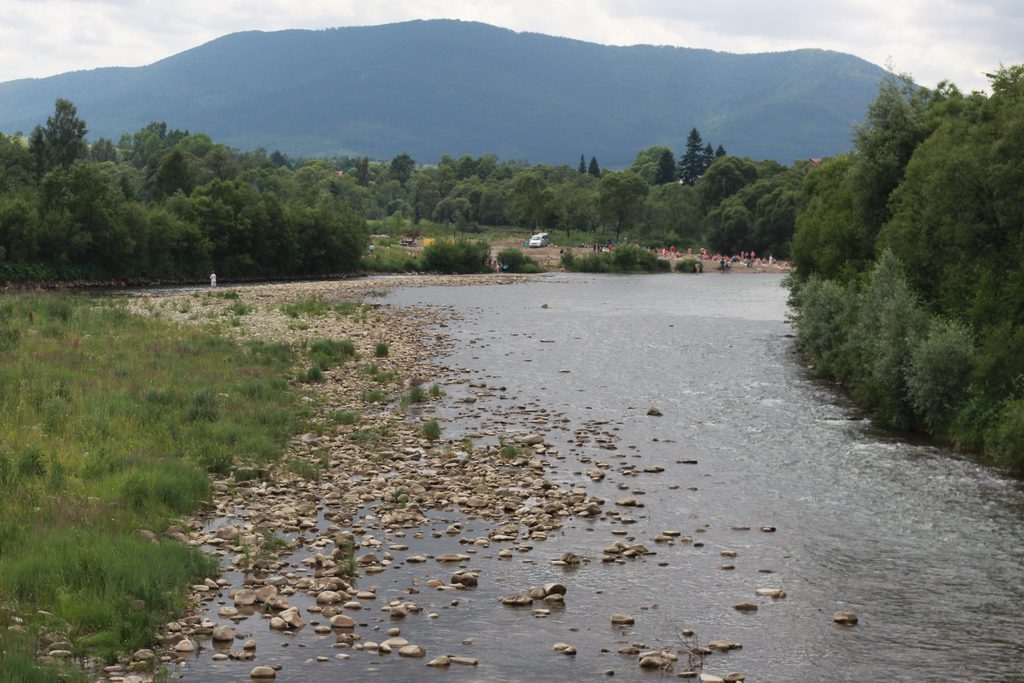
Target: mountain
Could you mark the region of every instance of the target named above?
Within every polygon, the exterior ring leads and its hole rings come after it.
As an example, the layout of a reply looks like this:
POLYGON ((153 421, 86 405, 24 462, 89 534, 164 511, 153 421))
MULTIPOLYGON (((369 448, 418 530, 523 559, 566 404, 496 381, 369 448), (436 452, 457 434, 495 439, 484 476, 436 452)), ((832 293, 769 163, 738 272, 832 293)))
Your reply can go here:
POLYGON ((385 160, 405 151, 422 163, 434 163, 443 155, 496 153, 503 159, 575 164, 581 154, 597 156, 602 167, 628 166, 638 151, 663 144, 680 156, 689 130, 696 126, 705 140, 734 154, 789 163, 797 159, 830 155, 850 149, 851 127, 875 97, 883 69, 848 54, 812 49, 745 55, 685 48, 648 46, 614 47, 454 20, 430 20, 365 27, 234 33, 144 67, 100 69, 0 83, 0 130, 28 132, 52 114, 57 97, 71 99, 88 126, 90 140, 102 136, 116 140, 154 121, 166 121, 169 127, 205 133, 218 142, 242 149, 264 148, 304 156, 367 155, 385 160))

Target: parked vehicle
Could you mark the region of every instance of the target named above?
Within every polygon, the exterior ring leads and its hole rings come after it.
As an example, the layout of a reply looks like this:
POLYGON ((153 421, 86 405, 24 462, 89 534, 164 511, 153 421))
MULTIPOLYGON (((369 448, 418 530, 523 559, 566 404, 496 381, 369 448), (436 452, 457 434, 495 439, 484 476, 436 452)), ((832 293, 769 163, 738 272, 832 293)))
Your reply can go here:
POLYGON ((550 239, 548 233, 538 233, 531 237, 528 243, 528 247, 533 248, 538 248, 548 246, 550 243, 550 239))

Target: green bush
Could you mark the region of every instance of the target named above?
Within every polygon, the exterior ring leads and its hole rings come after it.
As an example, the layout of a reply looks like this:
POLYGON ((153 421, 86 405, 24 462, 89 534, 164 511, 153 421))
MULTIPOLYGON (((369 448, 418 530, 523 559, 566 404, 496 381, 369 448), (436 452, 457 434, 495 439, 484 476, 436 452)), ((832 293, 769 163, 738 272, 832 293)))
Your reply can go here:
POLYGON ((518 273, 536 273, 545 272, 545 269, 533 259, 517 248, 506 248, 499 252, 496 257, 498 262, 503 266, 502 270, 505 272, 518 273))
POLYGON ((660 259, 653 253, 634 245, 621 245, 616 247, 609 253, 588 253, 582 256, 573 256, 569 251, 562 255, 562 265, 567 270, 575 272, 610 273, 663 272, 671 272, 671 262, 660 259))
POLYGON ((416 272, 419 268, 417 259, 404 249, 399 247, 377 248, 374 254, 363 258, 362 263, 362 269, 369 271, 387 273, 416 272))
POLYGON ((954 414, 967 399, 974 354, 974 343, 970 330, 961 323, 940 319, 933 319, 927 337, 912 349, 907 380, 910 397, 915 409, 933 433, 945 433, 954 414))
POLYGON ((343 425, 352 425, 361 421, 361 414, 355 411, 336 411, 330 414, 331 419, 332 419, 343 425))
POLYGON ((420 265, 422 270, 429 272, 464 274, 489 272, 490 247, 486 242, 470 240, 457 240, 453 241, 439 240, 424 248, 420 256, 420 265))
POLYGON ((986 436, 986 450, 999 462, 1007 466, 1016 474, 1024 474, 1024 398, 1006 402, 1001 418, 989 431, 986 436))
POLYGON ((310 346, 310 358, 321 370, 325 370, 356 357, 356 348, 351 340, 340 340, 320 339, 312 342, 310 346))
POLYGON ((431 440, 435 440, 439 439, 442 431, 441 427, 437 421, 432 419, 423 424, 422 431, 423 436, 431 440))
POLYGON ((378 341, 375 346, 375 351, 374 355, 378 358, 383 358, 389 356, 389 348, 387 343, 382 341, 378 341))

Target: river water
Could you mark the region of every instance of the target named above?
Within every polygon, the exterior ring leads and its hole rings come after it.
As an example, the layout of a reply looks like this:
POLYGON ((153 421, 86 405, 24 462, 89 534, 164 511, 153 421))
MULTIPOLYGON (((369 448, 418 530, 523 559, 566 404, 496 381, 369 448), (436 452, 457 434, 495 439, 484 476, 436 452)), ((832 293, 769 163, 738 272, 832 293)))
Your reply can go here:
MULTIPOLYGON (((795 353, 779 275, 699 275, 613 276, 551 275, 520 285, 397 288, 381 300, 394 306, 447 305, 462 319, 447 328, 456 350, 442 361, 458 381, 445 386, 450 396, 436 412, 448 438, 489 440, 494 432, 540 431, 562 454, 544 476, 563 484, 583 484, 621 514, 592 520, 570 520, 562 531, 509 560, 497 558, 497 546, 477 551, 470 566, 481 571, 479 588, 416 598, 437 619, 405 619, 402 636, 427 648, 427 658, 444 652, 480 658, 480 665, 436 672, 421 661, 354 653, 351 659, 316 665, 309 658, 334 655, 333 639, 300 634, 286 639, 249 623, 263 651, 276 646, 273 662, 284 664, 278 680, 572 680, 599 678, 614 670, 616 679, 653 680, 670 674, 641 672, 635 658, 617 654, 623 646, 680 649, 682 629, 694 629, 698 644, 720 639, 742 644, 742 648, 706 657, 703 671, 719 675, 744 671, 749 681, 1024 680, 1024 485, 998 469, 932 444, 877 429, 834 388, 813 378, 795 353), (566 605, 544 618, 499 604, 499 598, 554 579, 567 585, 566 605), (601 548, 631 538, 657 553, 618 563, 600 563, 601 548), (568 549, 592 561, 570 571, 547 563, 568 549), (855 611, 860 624, 848 628, 831 622, 835 610, 855 611), (664 530, 680 531, 696 543, 654 543, 664 530), (610 626, 611 613, 631 613, 637 622, 627 630, 610 626), (559 640, 577 647, 575 658, 551 651, 559 640), (784 589, 784 599, 757 597, 756 588, 784 589), (599 462, 608 476, 597 484, 585 477, 599 462), (643 507, 615 507, 614 500, 634 497, 643 507), (757 612, 735 611, 740 602, 757 603, 757 612)), ((411 576, 447 575, 407 565, 360 581, 377 589, 380 601, 402 596, 411 576)), ((185 680, 237 680, 243 667, 196 658, 183 672, 185 680)), ((466 552, 448 538, 429 538, 415 552, 466 552)), ((469 519, 463 536, 486 536, 488 525, 469 519)), ((435 514, 438 531, 459 515, 435 514)), ((387 628, 388 622, 370 619, 366 628, 387 628)))

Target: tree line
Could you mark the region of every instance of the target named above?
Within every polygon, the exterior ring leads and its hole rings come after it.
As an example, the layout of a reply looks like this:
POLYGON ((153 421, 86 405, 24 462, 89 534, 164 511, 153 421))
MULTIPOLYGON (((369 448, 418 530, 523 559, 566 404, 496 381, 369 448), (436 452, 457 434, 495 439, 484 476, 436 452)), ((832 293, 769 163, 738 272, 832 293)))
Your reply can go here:
POLYGON ((799 191, 792 259, 795 270, 792 287, 799 340, 819 371, 846 384, 855 399, 888 425, 931 432, 964 448, 983 451, 1024 473, 1024 137, 1024 66, 1012 66, 990 74, 992 95, 976 92, 966 95, 947 82, 930 91, 917 86, 906 76, 889 75, 862 123, 854 132, 855 151, 829 159, 808 173, 799 191))
POLYGON ((215 269, 240 277, 328 274, 357 270, 369 240, 368 220, 381 230, 412 231, 427 223, 470 236, 490 227, 512 226, 582 235, 580 239, 628 240, 652 246, 709 246, 726 254, 748 249, 785 258, 795 221, 795 199, 801 176, 800 163, 788 168, 774 162, 758 162, 711 151, 694 128, 677 163, 670 149, 655 146, 639 153, 630 168, 618 172, 600 168, 596 156, 576 167, 499 160, 496 155, 444 157, 434 165, 422 165, 404 153, 388 161, 342 156, 332 159, 292 159, 279 152, 239 151, 214 142, 206 135, 171 128, 157 121, 116 141, 100 138, 87 144, 88 128, 71 101, 58 99, 52 116, 26 136, 0 134, 0 280, 66 279, 116 277, 195 278, 215 269))

